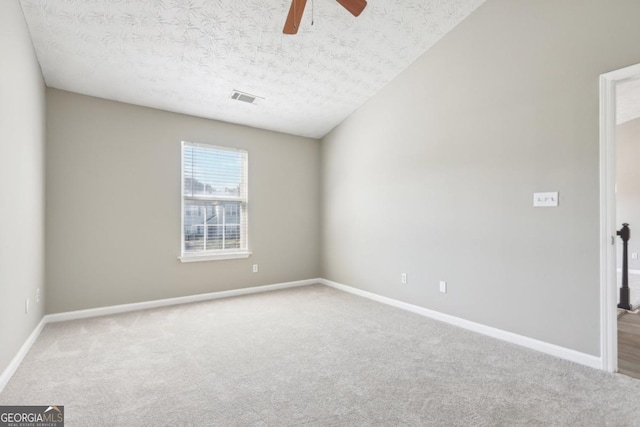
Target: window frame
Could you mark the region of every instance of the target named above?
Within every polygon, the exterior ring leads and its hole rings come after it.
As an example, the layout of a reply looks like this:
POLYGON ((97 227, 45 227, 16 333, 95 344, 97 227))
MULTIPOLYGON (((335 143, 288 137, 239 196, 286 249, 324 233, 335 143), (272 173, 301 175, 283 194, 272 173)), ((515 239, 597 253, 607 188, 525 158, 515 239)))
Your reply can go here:
MULTIPOLYGON (((185 141, 181 141, 181 145, 180 166, 181 170, 180 191, 181 196, 180 209, 180 254, 179 259, 182 263, 221 260, 238 259, 247 258, 252 254, 249 249, 248 204, 248 174, 249 154, 247 150, 238 148, 220 146, 212 144, 185 141), (223 249, 194 252, 185 252, 185 203, 186 199, 185 190, 185 173, 184 158, 186 145, 195 146, 200 146, 206 148, 227 151, 243 153, 244 157, 242 174, 244 187, 244 197, 239 200, 241 208, 240 231, 244 230, 245 234, 240 240, 246 242, 246 248, 223 249)), ((222 202, 228 201, 225 197, 205 199, 222 202)))

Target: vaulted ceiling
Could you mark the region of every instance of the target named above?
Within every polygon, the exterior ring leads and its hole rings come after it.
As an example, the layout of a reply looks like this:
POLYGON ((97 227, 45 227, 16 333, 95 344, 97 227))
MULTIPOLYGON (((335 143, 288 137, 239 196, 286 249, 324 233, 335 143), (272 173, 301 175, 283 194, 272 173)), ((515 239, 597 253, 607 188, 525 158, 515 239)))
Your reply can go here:
POLYGON ((297 35, 284 35, 282 31, 291 0, 20 0, 47 86, 92 96, 309 137, 322 138, 486 0, 372 0, 357 19, 334 0, 309 0, 297 35), (258 97, 255 104, 230 99, 235 89, 258 97))

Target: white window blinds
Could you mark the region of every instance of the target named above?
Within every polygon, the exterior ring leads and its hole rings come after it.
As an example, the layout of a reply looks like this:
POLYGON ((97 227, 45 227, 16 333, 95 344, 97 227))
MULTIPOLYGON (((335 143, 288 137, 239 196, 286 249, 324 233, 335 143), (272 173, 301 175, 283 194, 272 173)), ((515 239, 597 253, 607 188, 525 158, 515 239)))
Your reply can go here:
POLYGON ((182 259, 192 257, 213 256, 208 259, 216 259, 216 255, 226 258, 233 257, 228 255, 248 256, 247 215, 247 179, 248 157, 247 151, 204 144, 182 142, 182 259))

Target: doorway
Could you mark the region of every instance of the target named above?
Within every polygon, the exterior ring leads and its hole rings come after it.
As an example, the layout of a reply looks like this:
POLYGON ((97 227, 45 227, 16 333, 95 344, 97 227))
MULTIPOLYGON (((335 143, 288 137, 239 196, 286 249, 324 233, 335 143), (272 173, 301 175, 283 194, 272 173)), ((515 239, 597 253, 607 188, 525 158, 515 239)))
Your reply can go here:
MULTIPOLYGON (((640 91, 640 64, 601 75, 600 80, 600 206, 601 288, 601 352, 602 368, 607 371, 627 373, 629 349, 623 345, 629 338, 623 334, 618 342, 618 298, 620 293, 618 285, 621 275, 618 271, 621 264, 620 239, 616 237, 616 232, 623 225, 619 223, 620 215, 629 216, 631 203, 627 199, 620 205, 616 191, 616 182, 620 179, 618 166, 625 167, 625 161, 617 157, 618 151, 617 142, 618 134, 629 133, 635 125, 625 125, 634 120, 640 125, 640 109, 634 113, 635 108, 640 107, 640 98, 634 101, 631 92, 636 89, 640 91), (624 356, 620 361, 618 356, 624 356)), ((624 320, 632 322, 622 325, 621 330, 631 328, 637 319, 629 317, 624 320)), ((631 270, 636 263, 640 273, 640 260, 629 259, 631 270)), ((636 231, 640 234, 640 211, 636 214, 638 218, 636 231)), ((636 290, 630 301, 637 304, 638 295, 636 290)), ((640 316, 638 322, 638 344, 640 344, 640 316)), ((639 366, 638 375, 640 375, 640 348, 637 354, 639 366)), ((631 247, 629 257, 638 252, 631 247)), ((629 184, 625 183, 624 192, 629 191, 629 184)), ((629 315, 626 311, 620 311, 623 316, 629 315)), ((620 146, 627 151, 631 146, 620 146)), ((640 277, 633 278, 640 284, 640 277)))

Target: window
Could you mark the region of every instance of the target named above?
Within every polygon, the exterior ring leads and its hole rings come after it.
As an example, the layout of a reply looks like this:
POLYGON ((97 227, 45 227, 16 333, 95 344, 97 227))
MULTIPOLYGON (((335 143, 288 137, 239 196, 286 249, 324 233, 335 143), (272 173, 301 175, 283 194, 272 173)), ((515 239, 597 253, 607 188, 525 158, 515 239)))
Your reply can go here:
POLYGON ((181 261, 185 262, 248 257, 247 218, 247 175, 248 155, 247 151, 210 145, 182 142, 182 240, 181 261))

